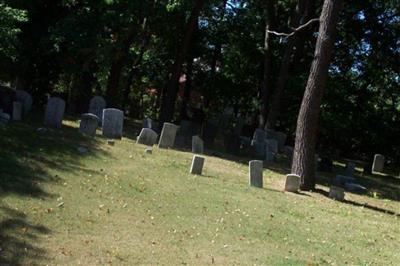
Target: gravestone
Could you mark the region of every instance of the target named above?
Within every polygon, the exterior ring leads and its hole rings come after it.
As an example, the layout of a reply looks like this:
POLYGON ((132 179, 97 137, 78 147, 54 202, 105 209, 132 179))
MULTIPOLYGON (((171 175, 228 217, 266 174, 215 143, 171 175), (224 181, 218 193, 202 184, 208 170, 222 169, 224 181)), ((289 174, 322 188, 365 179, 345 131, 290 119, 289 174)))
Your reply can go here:
POLYGON ((294 192, 298 192, 299 188, 300 188, 300 184, 301 180, 300 176, 293 174, 288 174, 287 176, 286 174, 285 191, 294 192))
POLYGON ((99 96, 95 96, 90 100, 89 104, 89 108, 88 113, 91 113, 97 116, 100 120, 100 126, 102 123, 103 115, 103 111, 106 107, 106 102, 103 97, 99 96))
POLYGON ((344 188, 333 186, 330 187, 329 196, 331 198, 339 201, 343 201, 345 196, 344 188))
POLYGON ((266 142, 266 161, 273 161, 275 158, 278 152, 278 141, 274 139, 267 139, 266 142))
POLYGON ((204 165, 205 158, 201 156, 195 155, 194 154, 190 171, 191 174, 200 175, 202 174, 202 170, 204 165))
POLYGON ((147 147, 145 150, 145 153, 148 154, 152 154, 152 148, 151 147, 147 147))
POLYGON ((375 154, 373 163, 372 168, 372 172, 382 172, 384 167, 385 161, 385 157, 383 155, 379 154, 375 154))
POLYGON ((179 127, 171 123, 164 123, 160 138, 158 146, 160 148, 173 148, 173 147, 178 129, 179 129, 179 127))
POLYGON ((254 160, 249 162, 249 185, 252 186, 260 188, 264 187, 263 186, 263 162, 258 160, 254 160))
POLYGON ((152 146, 156 144, 157 142, 158 135, 156 132, 149 128, 143 128, 140 133, 139 138, 138 136, 137 143, 140 144, 146 145, 148 146, 152 146))
POLYGON ((122 110, 112 108, 108 108, 103 110, 103 117, 102 121, 103 121, 102 133, 104 137, 114 139, 121 139, 123 130, 124 114, 122 110))
POLYGON ((203 154, 204 152, 204 141, 198 136, 193 136, 192 139, 192 152, 198 154, 203 154))
POLYGON ((285 133, 268 129, 266 129, 266 138, 271 139, 275 139, 278 143, 278 149, 279 151, 283 151, 283 150, 285 146, 284 146, 286 142, 287 136, 285 133))
POLYGON ((6 113, 2 112, 0 112, 0 122, 3 126, 4 125, 8 123, 10 119, 10 115, 6 113))
POLYGON ((345 174, 347 176, 351 176, 349 177, 353 176, 355 169, 355 163, 352 162, 348 162, 346 165, 345 174))
POLYGON ((191 142, 193 136, 200 134, 201 129, 200 125, 191 121, 186 120, 182 120, 180 124, 179 130, 177 132, 174 145, 176 147, 190 147, 191 142))
POLYGON ((96 135, 96 130, 99 124, 99 119, 96 115, 89 113, 84 113, 86 114, 82 114, 82 115, 79 128, 79 132, 86 135, 93 137, 96 135))
POLYGON ((153 125, 153 120, 150 118, 144 118, 143 120, 142 127, 145 128, 153 129, 154 128, 153 125))
POLYGON ((22 118, 23 106, 21 102, 14 101, 13 104, 13 108, 12 117, 14 121, 20 121, 22 118))
POLYGON ((33 102, 32 96, 27 92, 23 90, 16 90, 15 97, 17 101, 22 103, 22 114, 25 115, 31 110, 33 102))
POLYGON ((63 99, 56 97, 50 97, 47 102, 47 103, 44 120, 44 125, 57 128, 61 128, 63 116, 64 116, 65 108, 65 102, 63 99))

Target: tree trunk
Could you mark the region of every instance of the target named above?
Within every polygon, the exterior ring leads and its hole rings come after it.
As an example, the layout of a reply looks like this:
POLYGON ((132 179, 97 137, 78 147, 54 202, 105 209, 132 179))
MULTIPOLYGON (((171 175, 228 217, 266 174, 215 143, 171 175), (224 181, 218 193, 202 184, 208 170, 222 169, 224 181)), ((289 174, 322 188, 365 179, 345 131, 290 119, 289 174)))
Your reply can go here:
POLYGON ((197 0, 193 9, 186 28, 182 45, 178 53, 174 63, 170 72, 170 76, 168 81, 164 89, 164 94, 162 100, 160 114, 160 127, 162 127, 163 123, 171 121, 174 115, 176 98, 178 91, 179 79, 181 74, 183 62, 190 47, 192 37, 198 22, 198 17, 201 10, 204 4, 204 0, 197 0))
POLYGON ((301 178, 301 190, 310 190, 315 188, 315 176, 314 161, 317 127, 321 102, 328 74, 328 70, 329 66, 335 38, 335 27, 337 23, 341 4, 341 0, 325 0, 320 17, 319 33, 314 54, 314 59, 311 66, 310 72, 298 117, 297 124, 295 145, 292 169, 292 173, 299 175, 301 178))
POLYGON ((184 88, 184 92, 183 96, 181 109, 180 114, 181 120, 184 120, 188 118, 187 115, 187 109, 188 103, 190 100, 191 91, 192 87, 192 82, 193 62, 193 57, 191 57, 187 64, 186 79, 185 85, 184 88))
POLYGON ((263 128, 265 124, 268 108, 268 101, 271 88, 271 57, 272 57, 270 48, 271 44, 271 37, 268 31, 274 27, 275 17, 275 0, 268 0, 266 6, 266 22, 265 29, 264 50, 263 67, 264 67, 261 85, 260 91, 260 95, 261 105, 260 103, 259 127, 263 128))
MULTIPOLYGON (((304 37, 301 41, 297 34, 289 37, 286 46, 282 59, 278 78, 272 99, 271 107, 269 111, 267 120, 266 124, 266 128, 271 129, 275 129, 276 124, 278 117, 280 113, 280 107, 284 89, 289 75, 289 69, 293 55, 295 51, 296 47, 301 46, 304 41, 304 37)), ((297 5, 296 10, 291 23, 291 27, 296 28, 299 26, 301 21, 307 21, 309 18, 309 11, 307 7, 310 6, 309 0, 299 0, 297 5)))

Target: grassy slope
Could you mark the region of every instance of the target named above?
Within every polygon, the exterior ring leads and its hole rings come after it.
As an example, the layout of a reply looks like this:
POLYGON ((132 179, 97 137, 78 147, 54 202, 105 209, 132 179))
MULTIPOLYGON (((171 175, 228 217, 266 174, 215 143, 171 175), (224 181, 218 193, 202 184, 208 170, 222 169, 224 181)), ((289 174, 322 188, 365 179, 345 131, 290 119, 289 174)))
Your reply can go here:
MULTIPOLYGON (((264 173, 265 190, 247 187, 247 166, 241 163, 207 156, 203 176, 193 176, 188 173, 192 154, 178 151, 153 149, 153 155, 145 155, 144 146, 136 145, 132 139, 125 138, 111 147, 102 138, 86 139, 77 134, 76 123, 71 121, 64 124, 63 130, 40 134, 35 131, 39 124, 28 125, 17 123, 0 130, 0 264, 81 264, 85 265, 106 264, 242 264, 300 265, 309 264, 359 264, 399 265, 400 259, 400 217, 393 213, 400 213, 399 201, 378 199, 346 193, 347 203, 335 202, 324 196, 325 187, 320 186, 321 193, 294 194, 281 192, 285 177, 278 172, 266 169, 264 173), (81 156, 76 149, 84 143, 91 151, 81 156)), ((281 169, 279 165, 272 165, 269 169, 281 169)))

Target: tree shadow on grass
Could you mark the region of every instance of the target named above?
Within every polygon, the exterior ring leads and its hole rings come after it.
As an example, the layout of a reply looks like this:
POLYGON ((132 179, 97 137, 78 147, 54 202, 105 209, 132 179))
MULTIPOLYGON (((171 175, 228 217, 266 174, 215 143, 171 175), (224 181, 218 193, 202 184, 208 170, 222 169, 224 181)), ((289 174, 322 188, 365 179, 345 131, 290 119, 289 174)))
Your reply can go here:
MULTIPOLYGON (((48 129, 36 130, 43 127, 41 118, 33 115, 29 119, 16 123, 12 123, 0 129, 0 199, 13 195, 20 198, 38 198, 45 199, 58 196, 43 190, 43 184, 47 183, 62 184, 63 180, 62 173, 70 173, 93 172, 86 168, 81 159, 85 157, 96 158, 108 154, 100 146, 101 140, 94 138, 83 137, 73 125, 67 121, 61 129, 48 129), (78 151, 78 147, 84 147, 88 151, 82 152, 78 151)), ((45 259, 45 251, 37 248, 35 244, 41 234, 51 234, 49 230, 41 225, 29 224, 27 214, 12 210, 1 200, 0 205, 0 213, 6 213, 0 216, 0 264, 16 265, 23 264, 25 260, 45 259)))

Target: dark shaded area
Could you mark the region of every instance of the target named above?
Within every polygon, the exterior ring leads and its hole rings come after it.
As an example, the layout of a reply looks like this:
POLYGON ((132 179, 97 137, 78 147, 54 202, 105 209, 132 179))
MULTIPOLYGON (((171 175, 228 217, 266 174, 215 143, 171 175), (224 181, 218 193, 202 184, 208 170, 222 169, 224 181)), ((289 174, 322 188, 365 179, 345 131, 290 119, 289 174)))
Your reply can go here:
MULTIPOLYGON (((61 130, 51 129, 45 129, 42 124, 42 114, 33 114, 21 122, 14 122, 0 128, 0 199, 8 195, 17 195, 21 197, 31 197, 44 199, 58 196, 43 190, 42 183, 60 183, 64 181, 61 176, 51 174, 52 169, 64 172, 70 172, 89 171, 79 161, 84 156, 101 156, 106 154, 98 148, 99 140, 82 136, 77 129, 64 124, 61 130), (78 147, 85 147, 88 151, 82 154, 78 152, 78 147)), ((46 253, 35 245, 42 235, 51 233, 48 229, 39 224, 29 224, 27 215, 11 208, 1 201, 0 206, 0 253, 0 265, 22 265, 26 259, 35 260, 46 259, 46 253)))

